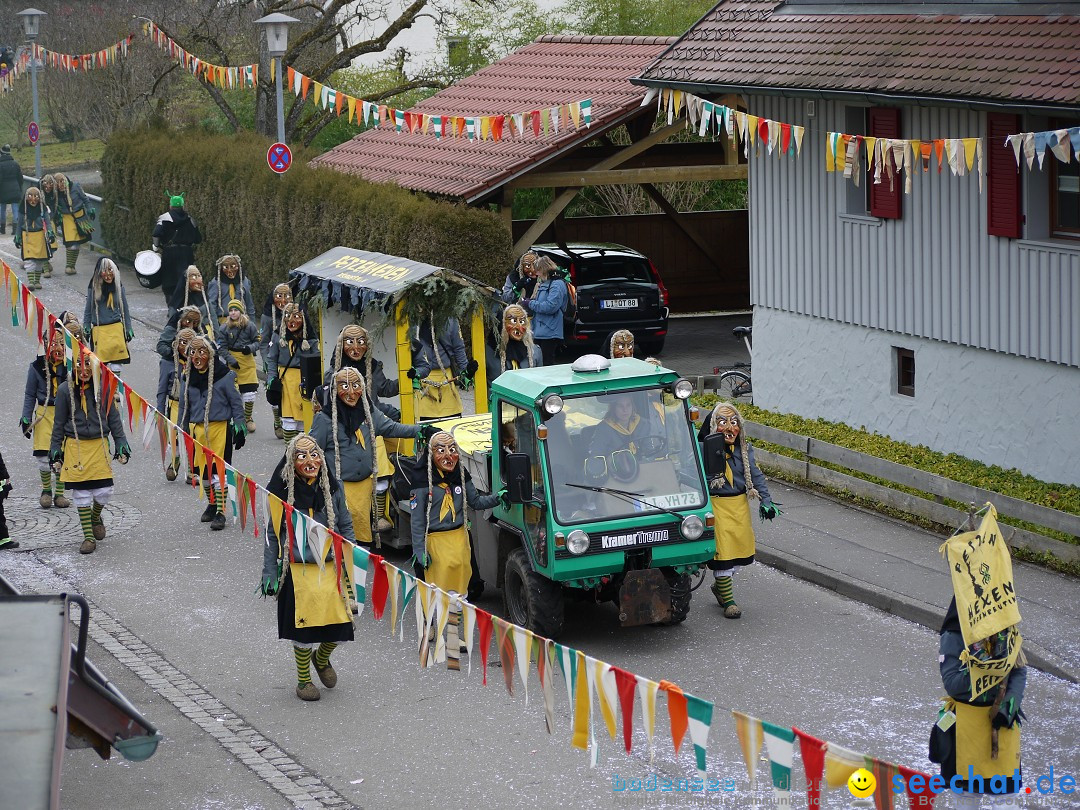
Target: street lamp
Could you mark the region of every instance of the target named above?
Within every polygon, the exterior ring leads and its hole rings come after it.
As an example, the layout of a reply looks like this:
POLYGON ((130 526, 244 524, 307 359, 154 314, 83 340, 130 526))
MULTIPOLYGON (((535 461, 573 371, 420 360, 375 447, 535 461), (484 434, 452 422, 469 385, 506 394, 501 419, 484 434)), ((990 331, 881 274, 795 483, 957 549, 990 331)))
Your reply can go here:
POLYGON ((277 142, 285 143, 282 76, 282 58, 286 53, 288 41, 288 25, 300 21, 283 13, 272 13, 254 21, 259 25, 263 26, 265 32, 268 52, 271 58, 275 59, 275 75, 277 110, 277 142))
POLYGON ((33 46, 39 34, 41 18, 45 17, 47 13, 34 8, 27 8, 16 15, 22 18, 24 32, 31 45, 31 77, 33 108, 33 118, 39 129, 39 135, 34 145, 35 149, 35 164, 36 176, 40 182, 42 174, 39 110, 37 80, 37 60, 33 46))

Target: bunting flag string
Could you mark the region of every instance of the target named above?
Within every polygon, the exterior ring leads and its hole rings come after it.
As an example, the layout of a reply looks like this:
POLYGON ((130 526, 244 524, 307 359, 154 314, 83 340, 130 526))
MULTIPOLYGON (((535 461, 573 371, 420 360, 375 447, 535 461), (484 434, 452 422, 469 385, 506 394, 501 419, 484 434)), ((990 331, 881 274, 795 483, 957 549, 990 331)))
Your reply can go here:
POLYGON ((1026 132, 1008 135, 1003 143, 1012 149, 1018 170, 1021 165, 1021 154, 1029 170, 1033 169, 1037 162, 1039 170, 1043 169, 1046 153, 1048 149, 1058 161, 1068 164, 1075 158, 1080 163, 1080 126, 1037 132, 1026 132))
POLYGON ((130 47, 134 39, 134 35, 130 35, 112 45, 91 53, 79 54, 68 54, 49 50, 35 43, 32 46, 33 58, 41 61, 44 66, 69 72, 87 72, 92 69, 111 67, 120 59, 128 56, 130 47))
MULTIPOLYGON (((340 589, 343 578, 361 613, 370 604, 373 617, 380 620, 389 599, 391 635, 398 635, 396 624, 401 619, 403 640, 405 615, 410 599, 415 602, 421 666, 427 666, 446 648, 442 637, 452 605, 460 605, 464 633, 461 638, 472 658, 474 629, 478 632, 483 681, 487 685, 488 658, 494 634, 507 690, 512 693, 515 666, 526 692, 534 657, 543 697, 545 724, 549 734, 554 732, 555 665, 561 670, 568 702, 572 746, 589 752, 591 766, 598 762, 596 730, 599 724, 617 741, 617 722, 622 717, 624 750, 631 752, 635 695, 641 707, 641 722, 649 750, 649 761, 653 762, 657 692, 666 693, 674 755, 678 755, 688 731, 698 777, 705 779, 708 762, 707 741, 715 714, 715 704, 688 693, 670 681, 652 681, 535 634, 450 595, 310 519, 231 466, 156 409, 91 353, 90 358, 99 392, 119 392, 118 402, 132 428, 142 425, 147 446, 155 433, 162 437, 163 461, 177 441, 182 442, 190 469, 199 458, 226 484, 225 497, 235 520, 245 525, 249 509, 254 536, 258 537, 259 510, 290 536, 290 547, 302 538, 304 552, 321 564, 330 548, 340 589)), ((821 787, 839 788, 857 768, 868 767, 878 776, 879 789, 874 801, 879 810, 896 807, 894 797, 881 794, 892 789, 892 777, 898 773, 906 779, 918 772, 816 738, 788 725, 776 725, 731 709, 751 788, 755 785, 755 766, 764 746, 768 755, 775 804, 789 808, 795 743, 798 738, 811 806, 817 805, 821 787)), ((12 327, 25 329, 42 344, 53 330, 63 330, 69 369, 76 352, 87 351, 23 283, 7 263, 0 261, 12 311, 12 327)), ((933 796, 913 793, 908 784, 907 792, 912 809, 933 807, 933 796)))
POLYGON ((379 127, 405 134, 433 134, 437 138, 464 138, 468 140, 499 142, 505 138, 519 140, 530 134, 534 137, 546 136, 573 127, 577 132, 591 127, 594 111, 593 99, 584 99, 540 109, 489 115, 472 115, 407 111, 352 96, 313 79, 288 65, 283 76, 283 85, 302 101, 310 99, 317 107, 365 127, 379 127), (525 120, 531 121, 531 126, 525 127, 525 120))
POLYGON ((162 31, 154 21, 145 21, 142 26, 143 32, 153 43, 166 52, 196 78, 222 89, 254 88, 258 80, 258 63, 236 66, 222 66, 201 59, 190 53, 162 31))

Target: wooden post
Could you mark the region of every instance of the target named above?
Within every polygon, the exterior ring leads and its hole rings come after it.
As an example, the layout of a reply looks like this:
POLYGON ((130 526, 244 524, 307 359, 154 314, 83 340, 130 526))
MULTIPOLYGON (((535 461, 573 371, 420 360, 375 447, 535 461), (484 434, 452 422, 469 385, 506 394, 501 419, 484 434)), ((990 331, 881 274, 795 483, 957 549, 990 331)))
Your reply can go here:
MULTIPOLYGON (((413 380, 408 377, 407 372, 413 367, 413 362, 409 332, 409 324, 403 310, 403 302, 398 302, 396 309, 395 326, 396 342, 396 350, 399 384, 399 399, 402 424, 415 424, 415 397, 412 384, 413 380)), ((413 453, 413 440, 401 439, 398 444, 399 451, 406 454, 413 453)))
POLYGON ((473 312, 471 327, 472 354, 478 365, 474 380, 474 409, 477 414, 488 412, 488 397, 486 369, 486 344, 484 332, 484 319, 482 310, 478 308, 473 312))

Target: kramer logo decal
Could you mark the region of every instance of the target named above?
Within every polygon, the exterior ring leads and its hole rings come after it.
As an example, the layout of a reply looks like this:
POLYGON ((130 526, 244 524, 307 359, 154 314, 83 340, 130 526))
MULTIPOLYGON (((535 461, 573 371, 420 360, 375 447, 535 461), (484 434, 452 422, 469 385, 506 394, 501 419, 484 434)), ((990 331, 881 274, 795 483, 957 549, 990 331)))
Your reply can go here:
POLYGON ((605 549, 610 549, 666 542, 669 538, 669 529, 658 529, 660 530, 642 531, 612 535, 601 535, 601 546, 605 549))

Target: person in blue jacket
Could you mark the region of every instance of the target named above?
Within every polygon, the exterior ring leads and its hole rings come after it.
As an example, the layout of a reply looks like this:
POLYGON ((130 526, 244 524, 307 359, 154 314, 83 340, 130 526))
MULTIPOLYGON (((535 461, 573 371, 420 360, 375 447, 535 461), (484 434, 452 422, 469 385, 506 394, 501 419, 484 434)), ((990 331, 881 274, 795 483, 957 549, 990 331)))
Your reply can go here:
POLYGON ((532 316, 532 329, 536 344, 540 346, 545 366, 553 364, 564 337, 564 320, 563 315, 569 303, 569 292, 566 282, 560 277, 556 264, 550 257, 542 256, 536 260, 537 283, 530 297, 522 299, 521 303, 532 316))

